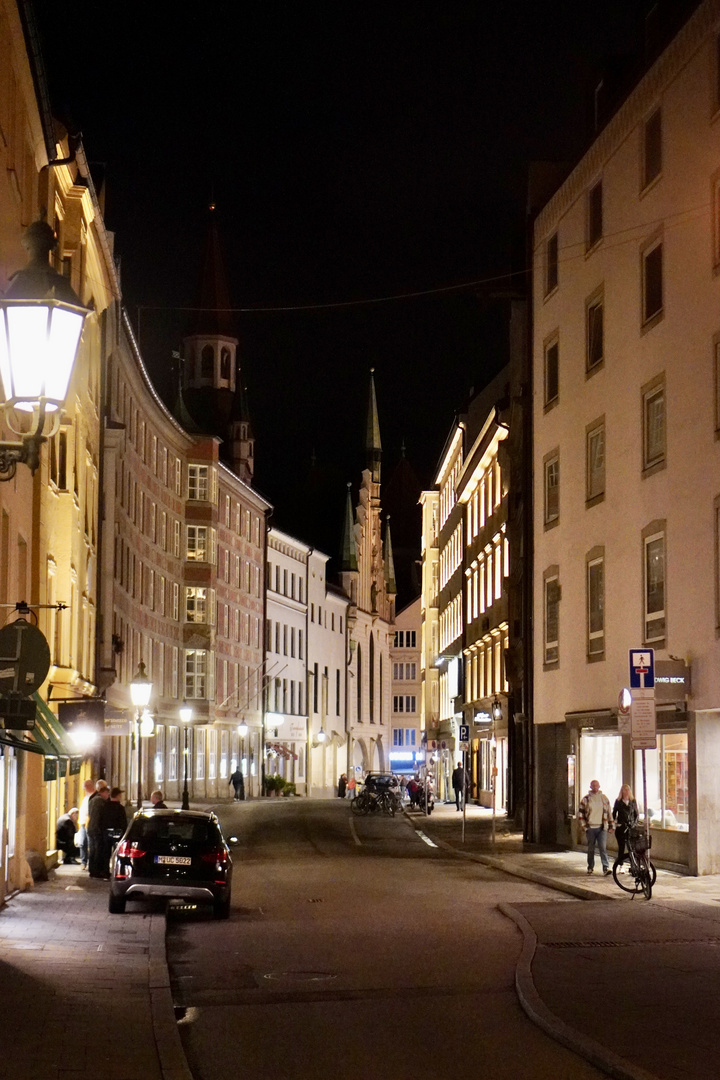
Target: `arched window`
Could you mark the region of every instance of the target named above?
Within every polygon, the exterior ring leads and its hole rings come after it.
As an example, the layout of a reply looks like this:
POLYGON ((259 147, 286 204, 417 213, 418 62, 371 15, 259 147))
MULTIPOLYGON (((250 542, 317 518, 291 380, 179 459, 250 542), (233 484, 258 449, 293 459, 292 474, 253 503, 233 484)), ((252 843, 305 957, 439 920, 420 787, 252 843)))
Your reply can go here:
POLYGON ((201 355, 201 378, 213 380, 214 376, 214 351, 212 345, 205 345, 202 350, 201 355))
POLYGON ((362 651, 360 646, 358 643, 357 650, 357 718, 358 722, 362 722, 362 651))
POLYGON ((223 347, 221 351, 221 368, 220 375, 222 380, 230 381, 231 375, 231 354, 229 348, 223 347))
POLYGON ((371 631, 369 645, 369 717, 370 723, 375 723, 374 696, 374 677, 375 657, 374 636, 371 631))

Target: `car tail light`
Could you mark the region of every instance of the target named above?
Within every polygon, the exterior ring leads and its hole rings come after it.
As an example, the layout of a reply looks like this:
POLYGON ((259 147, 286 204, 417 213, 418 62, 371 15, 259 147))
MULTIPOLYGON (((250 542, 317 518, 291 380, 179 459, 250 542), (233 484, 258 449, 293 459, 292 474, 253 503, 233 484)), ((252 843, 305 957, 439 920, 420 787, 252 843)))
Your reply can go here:
POLYGON ((123 841, 119 845, 116 853, 118 857, 131 859, 143 857, 146 853, 146 851, 139 848, 136 843, 131 843, 127 841, 123 841))
POLYGON ((228 856, 225 848, 221 848, 216 851, 206 853, 201 856, 202 861, 210 863, 218 864, 224 868, 228 862, 228 856))

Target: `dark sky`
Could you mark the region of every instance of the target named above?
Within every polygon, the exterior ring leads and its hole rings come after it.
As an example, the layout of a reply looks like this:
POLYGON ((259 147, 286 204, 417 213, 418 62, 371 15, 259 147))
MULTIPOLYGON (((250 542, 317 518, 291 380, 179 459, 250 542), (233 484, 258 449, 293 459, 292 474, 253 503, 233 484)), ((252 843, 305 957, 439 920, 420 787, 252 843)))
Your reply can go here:
MULTIPOLYGON (((564 0, 560 2, 391 3, 212 2, 187 7, 165 1, 36 0, 55 113, 81 133, 96 176, 106 180, 106 219, 121 259, 124 299, 161 392, 166 388, 171 350, 178 347, 185 316, 177 309, 192 303, 210 193, 218 206, 232 294, 239 308, 282 308, 386 297, 508 275, 520 246, 525 162, 530 159, 573 159, 587 132, 589 94, 604 58, 629 50, 646 4, 641 0, 564 0)), ((429 483, 454 413, 471 385, 479 386, 495 373, 498 360, 475 289, 349 308, 238 314, 244 374, 257 440, 257 486, 276 504, 278 523, 293 532, 292 501, 313 454, 341 500, 346 480, 357 481, 361 466, 369 368, 374 365, 386 467, 397 461, 402 441, 423 483, 429 483)), ((336 502, 331 496, 326 511, 335 524, 336 502)))

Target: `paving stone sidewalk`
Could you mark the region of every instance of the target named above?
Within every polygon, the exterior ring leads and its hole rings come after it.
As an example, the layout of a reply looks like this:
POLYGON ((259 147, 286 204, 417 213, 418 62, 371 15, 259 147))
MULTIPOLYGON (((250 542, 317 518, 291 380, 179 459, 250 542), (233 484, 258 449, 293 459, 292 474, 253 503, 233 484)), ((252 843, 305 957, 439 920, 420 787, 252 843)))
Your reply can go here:
POLYGON ((106 1080, 192 1080, 181 1049, 172 1009, 165 954, 165 914, 132 913, 119 917, 107 913, 108 883, 89 878, 78 866, 60 866, 49 881, 10 899, 0 913, 0 999, 4 1003, 0 1034, 0 1080, 85 1080, 96 1072, 106 1080))

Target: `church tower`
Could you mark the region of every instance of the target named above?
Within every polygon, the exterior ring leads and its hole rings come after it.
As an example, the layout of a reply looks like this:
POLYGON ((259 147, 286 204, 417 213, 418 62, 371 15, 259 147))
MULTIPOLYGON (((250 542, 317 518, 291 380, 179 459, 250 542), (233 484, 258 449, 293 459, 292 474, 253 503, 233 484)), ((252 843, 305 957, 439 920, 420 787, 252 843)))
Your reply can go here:
POLYGON ((183 340, 182 399, 196 426, 202 433, 216 436, 222 440, 220 454, 225 463, 246 483, 252 483, 254 468, 254 440, 244 388, 241 379, 238 339, 222 253, 216 207, 210 204, 205 246, 198 288, 187 334, 183 340))

